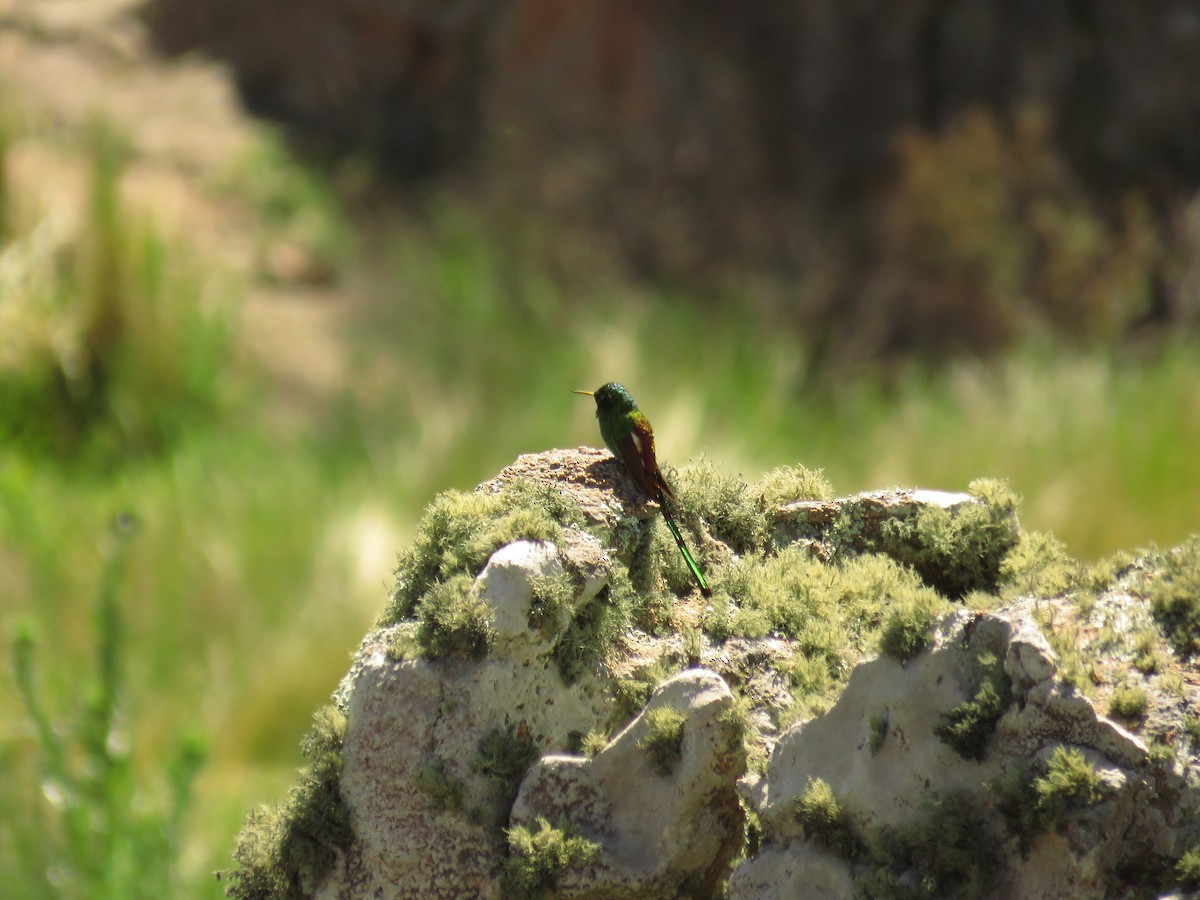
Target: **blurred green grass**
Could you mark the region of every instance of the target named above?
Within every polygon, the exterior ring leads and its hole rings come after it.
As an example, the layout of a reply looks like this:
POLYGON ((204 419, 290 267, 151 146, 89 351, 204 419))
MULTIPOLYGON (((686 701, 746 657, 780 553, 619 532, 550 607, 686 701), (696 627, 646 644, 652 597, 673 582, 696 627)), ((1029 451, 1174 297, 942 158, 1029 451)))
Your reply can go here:
MULTIPOLYGON (((989 364, 965 360, 812 390, 804 342, 758 318, 746 296, 705 303, 603 272, 553 272, 452 201, 433 205, 424 221, 394 221, 367 236, 348 225, 311 174, 269 147, 232 177, 255 181, 265 165, 273 180, 256 195, 264 230, 308 242, 333 268, 348 309, 342 339, 353 351, 348 387, 329 398, 314 397, 302 425, 280 434, 270 423, 271 385, 254 365, 232 351, 234 318, 205 304, 216 274, 194 264, 121 204, 110 135, 93 144, 93 215, 48 258, 35 255, 38 216, 22 221, 4 197, 5 266, 36 270, 34 278, 6 282, 0 312, 32 334, 58 334, 64 322, 96 362, 126 360, 73 394, 61 353, 16 354, 0 370, 0 395, 21 398, 0 408, 0 641, 10 673, 14 643, 27 622, 36 634, 37 677, 49 711, 64 730, 77 712, 82 674, 96 647, 92 608, 105 572, 108 523, 117 512, 133 512, 142 528, 128 548, 117 598, 124 626, 125 685, 120 701, 140 808, 169 804, 166 767, 181 734, 201 731, 210 744, 174 867, 181 896, 219 897, 212 870, 226 866, 232 838, 247 807, 281 798, 300 759, 298 740, 343 673, 360 636, 383 607, 392 561, 435 492, 483 482, 520 453, 598 441, 591 405, 568 392, 617 379, 630 387, 656 426, 660 458, 678 465, 703 453, 720 468, 754 480, 773 467, 797 462, 823 469, 839 494, 899 484, 961 490, 978 477, 1003 477, 1025 496, 1025 528, 1052 531, 1085 560, 1149 544, 1170 545, 1198 529, 1196 499, 1200 494, 1200 347, 1181 341, 1138 359, 1115 351, 1029 346, 989 364), (69 429, 69 442, 28 426, 47 417, 69 429)), ((39 789, 44 762, 10 677, 0 679, 0 759, 9 775, 0 787, 0 866, 15 897, 92 896, 86 881, 62 875, 62 814, 39 789)))

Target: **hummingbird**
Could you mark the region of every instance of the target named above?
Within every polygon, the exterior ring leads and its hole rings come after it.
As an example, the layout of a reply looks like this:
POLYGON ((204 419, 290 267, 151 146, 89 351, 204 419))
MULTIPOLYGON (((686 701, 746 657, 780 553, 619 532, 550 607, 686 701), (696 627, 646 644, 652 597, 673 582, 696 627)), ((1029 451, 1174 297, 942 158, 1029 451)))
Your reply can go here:
POLYGON ((676 500, 674 493, 662 474, 656 457, 653 430, 649 420, 640 410, 628 390, 620 384, 609 382, 594 391, 573 391, 573 393, 594 397, 601 435, 610 452, 622 462, 644 497, 657 503, 687 565, 706 597, 710 594, 710 589, 703 573, 687 547, 667 502, 676 500))

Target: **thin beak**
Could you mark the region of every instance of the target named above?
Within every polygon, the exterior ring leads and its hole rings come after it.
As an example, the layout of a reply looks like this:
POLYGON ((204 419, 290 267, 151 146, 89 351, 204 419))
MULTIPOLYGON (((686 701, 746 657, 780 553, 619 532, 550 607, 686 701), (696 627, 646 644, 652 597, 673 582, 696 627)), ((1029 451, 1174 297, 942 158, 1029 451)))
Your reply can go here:
POLYGON ((573 389, 572 393, 590 396, 594 396, 594 391, 574 390, 573 389))

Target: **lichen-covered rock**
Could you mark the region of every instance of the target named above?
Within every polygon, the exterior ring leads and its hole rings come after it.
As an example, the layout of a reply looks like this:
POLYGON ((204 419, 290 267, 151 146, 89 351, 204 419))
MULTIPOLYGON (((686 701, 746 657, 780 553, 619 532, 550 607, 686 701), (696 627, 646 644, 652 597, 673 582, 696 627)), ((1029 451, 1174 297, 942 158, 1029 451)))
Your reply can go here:
POLYGON ((754 795, 766 831, 763 849, 734 872, 728 895, 735 900, 804 896, 854 896, 862 891, 885 896, 904 882, 934 885, 937 895, 1040 898, 1109 896, 1109 888, 1143 867, 1159 872, 1185 849, 1179 809, 1200 803, 1200 785, 1183 783, 1168 766, 1153 765, 1144 742, 1098 710, 1092 700, 1057 677, 1057 661, 1034 616, 1034 601, 987 613, 957 612, 938 625, 928 650, 906 663, 883 657, 858 665, 836 705, 826 714, 799 725, 781 738, 754 795), (822 833, 806 833, 797 805, 816 779, 830 786, 839 806, 839 821, 850 837, 832 854, 822 833), (958 857, 948 849, 955 837, 945 829, 970 826, 974 846, 958 857), (945 843, 948 869, 921 857, 921 846, 945 843))
MULTIPOLYGON (((443 758, 437 751, 451 745, 439 731, 449 699, 436 669, 419 663, 389 664, 381 651, 370 659, 360 674, 352 694, 341 781, 342 798, 349 808, 354 828, 354 842, 317 896, 327 898, 394 896, 460 897, 467 893, 482 893, 496 875, 497 837, 456 810, 443 810, 421 786, 420 776, 443 759, 448 779, 465 777, 464 759, 443 758)), ((470 731, 482 735, 482 723, 470 731)))
POLYGON ((648 507, 640 491, 630 478, 624 466, 607 451, 581 447, 571 450, 552 450, 541 453, 521 455, 494 478, 480 485, 478 489, 486 493, 500 492, 515 481, 526 480, 553 486, 574 504, 590 521, 601 524, 610 524, 625 515, 651 516, 654 512, 654 507, 648 507))
POLYGON ((751 486, 704 463, 672 472, 681 514, 714 589, 701 597, 652 505, 637 499, 623 469, 601 450, 526 455, 474 493, 448 492, 433 501, 396 569, 396 588, 307 746, 308 766, 286 804, 247 820, 227 883, 231 896, 256 900, 275 889, 332 900, 415 897, 707 898, 734 898, 963 896, 973 898, 1143 896, 1200 883, 1200 680, 1193 656, 1200 645, 1200 542, 1090 570, 1071 561, 1052 539, 1020 532, 1013 494, 996 482, 974 482, 968 494, 900 490, 832 500, 820 474, 789 466, 751 486))
MULTIPOLYGON (((606 718, 606 700, 594 680, 567 686, 550 654, 567 621, 549 630, 531 627, 529 620, 537 579, 559 577, 564 569, 556 545, 522 540, 496 550, 474 586, 494 610, 497 636, 493 655, 475 662, 395 658, 394 646, 402 625, 378 631, 359 652, 350 683, 343 688, 348 717, 340 791, 354 822, 354 840, 318 895, 325 898, 495 896, 505 842, 497 823, 505 818, 522 771, 542 749, 563 748, 606 718), (513 771, 495 771, 503 764, 513 763, 513 771), (514 754, 498 763, 491 755, 514 754)), ((587 579, 578 602, 591 601, 602 578, 587 579)))
POLYGON ((771 845, 763 847, 753 858, 752 864, 748 863, 739 867, 729 885, 731 898, 753 898, 757 900, 793 900, 810 897, 825 900, 858 897, 861 892, 855 882, 851 869, 846 860, 812 843, 802 843, 794 845, 771 845))
MULTIPOLYGON (((495 552, 476 581, 480 599, 492 609, 493 655, 524 662, 547 652, 547 641, 561 634, 578 609, 589 603, 606 583, 602 566, 591 567, 581 590, 571 590, 569 602, 548 595, 554 589, 546 584, 564 575, 563 552, 553 543, 523 540, 506 545, 495 552)), ((594 539, 575 530, 570 540, 576 566, 580 555, 585 555, 589 561, 597 558, 586 550, 601 550, 594 539)))
POLYGON ((742 846, 742 815, 735 784, 744 769, 745 757, 742 728, 731 714, 735 697, 719 676, 703 669, 690 669, 659 685, 644 711, 592 758, 556 755, 542 757, 525 777, 512 811, 512 823, 526 826, 540 817, 569 824, 576 832, 599 842, 600 854, 585 869, 563 873, 556 882, 559 897, 635 898, 685 896, 690 898, 717 897, 724 873, 742 846), (673 709, 681 713, 679 745, 667 772, 656 762, 650 744, 655 710, 673 709))
POLYGON ((874 491, 834 500, 801 500, 784 504, 773 512, 773 536, 777 545, 807 540, 826 559, 848 552, 881 552, 915 569, 927 583, 954 598, 976 589, 991 590, 997 585, 1000 564, 1006 552, 1017 543, 1019 531, 1014 499, 999 484, 985 480, 973 483, 971 493, 919 490, 874 491))

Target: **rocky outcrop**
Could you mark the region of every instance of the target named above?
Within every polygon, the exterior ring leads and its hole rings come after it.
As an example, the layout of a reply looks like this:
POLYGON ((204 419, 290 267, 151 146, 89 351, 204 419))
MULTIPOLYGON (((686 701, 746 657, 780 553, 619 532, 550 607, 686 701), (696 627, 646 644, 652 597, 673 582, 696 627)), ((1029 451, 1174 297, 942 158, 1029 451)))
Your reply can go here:
POLYGON ((538 752, 544 748, 566 748, 607 721, 609 702, 596 680, 566 686, 548 655, 561 627, 529 629, 533 582, 562 570, 555 545, 522 541, 498 549, 477 581, 482 599, 494 610, 497 639, 489 658, 474 663, 397 659, 389 649, 402 625, 380 631, 362 648, 348 691, 341 792, 355 826, 353 842, 318 895, 327 898, 388 896, 456 897, 494 893, 505 855, 501 825, 531 825, 540 817, 570 826, 601 844, 600 856, 583 871, 565 873, 558 886, 564 896, 645 897, 690 882, 699 896, 713 896, 742 841, 741 811, 734 785, 744 769, 743 733, 728 714, 735 698, 717 674, 692 668, 659 686, 644 711, 592 757, 538 752), (665 774, 653 766, 644 747, 649 715, 665 706, 682 714, 678 759, 665 774), (497 784, 498 763, 488 755, 528 754, 513 776, 536 759, 521 781, 497 784))
POLYGON ((675 895, 684 885, 691 896, 717 896, 730 863, 742 847, 742 816, 735 785, 745 765, 742 728, 730 716, 735 697, 719 676, 705 669, 690 669, 660 684, 643 711, 591 759, 562 755, 543 756, 525 776, 510 817, 515 825, 530 825, 540 816, 552 821, 567 821, 583 835, 594 836, 600 844, 599 858, 584 870, 565 873, 556 885, 560 897, 595 896, 622 898, 675 895), (655 710, 674 709, 683 713, 678 757, 665 772, 646 751, 655 710))
MULTIPOLYGON (((762 851, 734 872, 728 896, 745 900, 816 895, 854 896, 851 886, 883 867, 894 882, 932 882, 943 895, 963 890, 975 896, 1044 898, 1112 896, 1112 887, 1136 873, 1163 873, 1164 861, 1180 857, 1197 835, 1186 819, 1200 802, 1200 784, 1182 778, 1174 756, 1152 758, 1145 742, 1099 710, 1094 702, 1058 678, 1057 661, 1035 618, 1037 601, 1027 601, 989 613, 958 612, 939 623, 931 647, 906 664, 883 657, 859 665, 833 710, 784 734, 753 794, 767 834, 762 851), (940 870, 918 857, 881 861, 864 848, 896 829, 924 827, 942 801, 967 807, 975 833, 989 842, 940 870), (1054 751, 1065 748, 1075 751, 1096 776, 1087 795, 1073 796, 1052 828, 1023 832, 1011 804, 1025 803, 1031 816, 1040 802, 1034 791, 1023 795, 1014 786, 1022 778, 1046 771, 1054 751), (989 731, 977 759, 964 755, 939 735, 947 718, 979 696, 982 667, 992 666, 1008 700, 997 720, 975 724, 989 731), (828 850, 826 838, 801 824, 796 804, 817 778, 830 786, 854 841, 839 854, 828 850), (986 883, 973 880, 986 871, 986 883)), ((934 833, 950 855, 953 835, 934 833)))
MULTIPOLYGON (((337 848, 300 872, 230 879, 234 896, 256 896, 238 885, 291 883, 326 900, 380 897, 780 898, 802 896, 1100 897, 1151 894, 1200 879, 1200 775, 1193 667, 1171 653, 1156 627, 1165 595, 1177 623, 1192 552, 1128 563, 1097 589, 1077 573, 1073 595, 1023 596, 1003 584, 1061 583, 1062 557, 1039 557, 1017 527, 1013 500, 997 485, 976 485, 968 495, 900 491, 835 501, 779 496, 780 485, 815 485, 809 473, 786 472, 689 510, 713 584, 712 598, 664 592, 672 571, 655 550, 653 509, 628 496, 622 471, 596 451, 555 451, 523 458, 473 495, 440 497, 405 557, 390 608, 363 644, 335 699, 346 719, 337 783, 320 786, 340 806, 239 844, 238 860, 281 859, 271 840, 337 848), (933 561, 957 554, 975 562, 949 559, 973 605, 956 608, 928 586, 942 581, 933 561), (322 815, 350 827, 322 834, 322 815), (481 535, 498 545, 480 556, 481 535), (747 505, 727 508, 734 493, 747 505)), ((701 468, 678 473, 681 500, 713 473, 701 468)))
POLYGON ((533 580, 562 571, 559 550, 552 544, 522 541, 498 549, 478 578, 482 600, 493 609, 497 640, 489 657, 475 662, 396 658, 395 642, 408 628, 403 624, 376 633, 362 646, 345 692, 347 717, 341 790, 355 827, 355 839, 319 897, 419 896, 448 898, 485 893, 498 877, 504 843, 496 821, 506 822, 516 783, 503 781, 521 773, 539 747, 569 747, 572 735, 584 734, 605 718, 605 698, 596 691, 564 685, 552 661, 540 658, 551 649, 546 634, 527 627, 533 580), (508 755, 524 763, 512 774, 496 758, 508 755))

